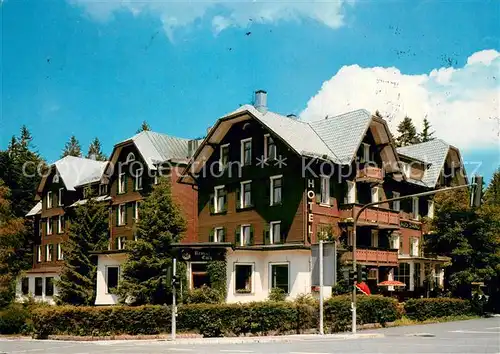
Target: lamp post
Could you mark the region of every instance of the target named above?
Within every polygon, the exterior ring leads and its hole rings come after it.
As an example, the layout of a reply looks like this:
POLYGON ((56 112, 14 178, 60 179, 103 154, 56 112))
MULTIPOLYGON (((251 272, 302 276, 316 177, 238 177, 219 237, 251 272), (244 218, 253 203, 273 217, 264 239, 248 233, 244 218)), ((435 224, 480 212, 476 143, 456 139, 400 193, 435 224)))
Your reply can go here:
MULTIPOLYGON (((463 185, 445 188, 437 190, 425 192, 389 199, 382 201, 373 202, 363 205, 355 214, 353 220, 353 232, 352 261, 354 274, 357 274, 356 245, 356 232, 358 219, 363 211, 369 207, 385 203, 407 199, 417 197, 422 197, 459 189, 478 186, 477 181, 482 181, 481 177, 476 177, 470 185, 463 185)), ((356 295, 357 287, 356 289, 357 282, 354 280, 352 292, 352 301, 351 305, 352 313, 352 333, 355 334, 357 329, 356 316, 357 318, 356 309, 356 295)), ((479 188, 474 188, 473 190, 475 195, 471 197, 471 204, 478 204, 480 199, 481 191, 481 187, 479 184, 479 188)))

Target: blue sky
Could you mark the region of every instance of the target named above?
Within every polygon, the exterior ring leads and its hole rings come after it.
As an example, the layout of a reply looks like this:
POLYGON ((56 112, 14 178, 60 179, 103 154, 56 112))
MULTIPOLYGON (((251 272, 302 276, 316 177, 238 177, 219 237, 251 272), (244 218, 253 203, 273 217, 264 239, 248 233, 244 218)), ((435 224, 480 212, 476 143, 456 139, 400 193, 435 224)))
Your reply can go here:
POLYGON ((300 2, 246 3, 208 1, 186 5, 168 2, 138 2, 132 0, 125 6, 116 1, 58 0, 37 1, 3 0, 1 7, 2 45, 2 92, 0 148, 5 148, 10 138, 24 123, 31 129, 37 149, 49 161, 56 161, 70 135, 75 134, 85 149, 94 136, 100 137, 106 152, 110 153, 113 144, 133 135, 143 120, 147 120, 155 131, 183 137, 201 137, 217 118, 252 100, 252 91, 262 88, 267 90, 270 109, 284 114, 295 113, 303 119, 320 119, 325 112, 337 113, 356 108, 379 109, 394 118, 393 125, 406 113, 416 120, 418 126, 426 114, 436 128, 436 134, 461 149, 466 162, 482 162, 479 172, 488 177, 500 163, 499 131, 500 1, 401 1, 395 2, 357 1, 309 4, 300 2), (370 82, 376 82, 381 89, 374 91, 368 88, 370 82), (395 81, 395 88, 384 87, 395 81))

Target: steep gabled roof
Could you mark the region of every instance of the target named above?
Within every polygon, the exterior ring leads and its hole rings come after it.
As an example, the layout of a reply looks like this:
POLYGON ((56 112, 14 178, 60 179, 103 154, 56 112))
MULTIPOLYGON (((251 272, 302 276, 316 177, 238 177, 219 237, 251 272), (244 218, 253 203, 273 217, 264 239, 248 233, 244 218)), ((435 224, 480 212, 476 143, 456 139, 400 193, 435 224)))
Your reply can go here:
MULTIPOLYGON (((49 168, 55 169, 56 173, 55 178, 60 178, 67 190, 74 191, 76 187, 82 186, 82 185, 96 182, 100 180, 106 166, 107 162, 98 161, 89 159, 71 156, 67 156, 52 164, 49 168)), ((38 187, 38 193, 42 192, 48 177, 49 176, 44 176, 41 181, 38 187)))
POLYGON ((130 142, 134 143, 139 152, 147 164, 150 170, 155 170, 156 168, 155 164, 172 159, 179 159, 184 160, 188 159, 188 145, 189 139, 179 138, 151 131, 143 131, 115 145, 111 160, 116 151, 116 146, 122 145, 130 142))
POLYGON ((449 153, 450 149, 454 149, 457 153, 460 160, 460 164, 462 167, 462 163, 460 155, 457 149, 440 139, 436 139, 427 142, 401 147, 397 149, 398 154, 399 154, 423 161, 430 164, 424 173, 422 181, 428 186, 432 188, 436 186, 437 182, 449 153))

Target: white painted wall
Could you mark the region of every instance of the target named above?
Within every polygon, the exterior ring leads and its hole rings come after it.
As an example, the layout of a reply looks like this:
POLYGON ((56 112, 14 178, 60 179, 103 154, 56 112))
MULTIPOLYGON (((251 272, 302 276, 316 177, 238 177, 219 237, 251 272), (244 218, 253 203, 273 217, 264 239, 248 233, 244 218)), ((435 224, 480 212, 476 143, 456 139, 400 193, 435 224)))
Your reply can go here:
POLYGON ((37 301, 41 302, 45 302, 52 305, 55 305, 54 297, 58 294, 58 289, 54 284, 54 296, 46 296, 46 277, 53 277, 54 283, 60 276, 56 273, 37 273, 35 274, 26 274, 23 276, 18 278, 16 284, 16 301, 23 302, 27 300, 30 295, 37 301), (35 296, 35 278, 39 278, 38 277, 42 278, 42 296, 35 296), (22 294, 22 278, 29 278, 29 295, 27 296, 22 294))
MULTIPOLYGON (((96 296, 95 305, 113 305, 118 303, 118 299, 117 295, 107 293, 106 274, 106 267, 111 266, 121 266, 125 262, 126 258, 126 253, 118 253, 116 254, 102 254, 98 256, 97 273, 96 296)), ((119 275, 121 278, 121 268, 119 271, 119 275)))
MULTIPOLYGON (((310 250, 257 251, 237 250, 229 250, 227 254, 227 302, 230 303, 258 301, 266 300, 269 294, 271 281, 270 276, 270 265, 273 263, 289 263, 289 286, 290 292, 287 299, 294 299, 298 294, 311 294, 311 278, 312 262, 310 250), (252 283, 252 293, 248 294, 240 294, 235 292, 235 264, 239 263, 246 264, 253 264, 254 268, 252 283)), ((324 295, 325 299, 331 295, 331 287, 325 287, 324 295)))

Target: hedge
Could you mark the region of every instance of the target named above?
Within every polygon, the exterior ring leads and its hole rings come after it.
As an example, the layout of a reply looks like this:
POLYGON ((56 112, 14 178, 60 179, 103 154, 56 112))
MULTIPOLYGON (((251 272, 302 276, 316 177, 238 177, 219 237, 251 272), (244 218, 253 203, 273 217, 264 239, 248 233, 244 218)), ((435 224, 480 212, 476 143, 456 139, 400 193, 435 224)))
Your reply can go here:
POLYGON ((404 306, 406 316, 411 319, 421 321, 432 318, 436 318, 450 316, 472 315, 476 314, 469 300, 450 298, 424 298, 420 299, 411 299, 406 302, 404 306))
MULTIPOLYGON (((192 304, 178 306, 177 330, 187 332, 197 332, 207 337, 243 335, 248 334, 262 334, 300 333, 306 330, 317 327, 318 310, 317 302, 284 302, 267 301, 244 304, 192 304)), ((171 315, 169 306, 145 306, 133 307, 125 306, 103 307, 83 307, 61 306, 34 310, 32 317, 35 335, 43 338, 55 334, 102 336, 125 334, 156 334, 169 332, 171 315)), ((358 323, 386 323, 400 317, 396 300, 379 296, 361 296, 358 303, 358 323)), ((346 296, 337 296, 325 302, 325 327, 331 332, 347 330, 351 324, 351 310, 350 298, 346 296)))
POLYGON ((29 333, 31 329, 30 322, 30 312, 28 308, 19 304, 12 304, 7 307, 1 310, 0 311, 0 334, 14 334, 29 333))

